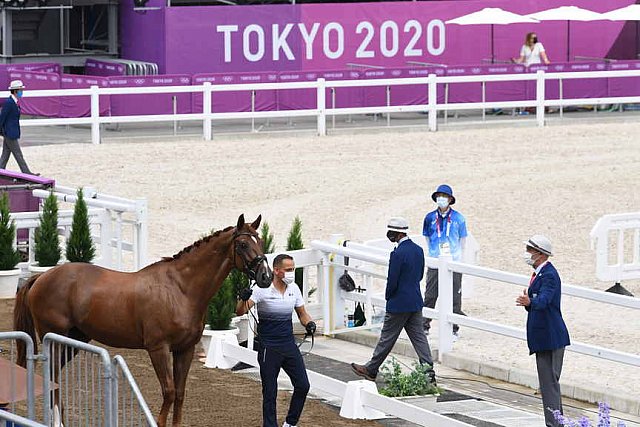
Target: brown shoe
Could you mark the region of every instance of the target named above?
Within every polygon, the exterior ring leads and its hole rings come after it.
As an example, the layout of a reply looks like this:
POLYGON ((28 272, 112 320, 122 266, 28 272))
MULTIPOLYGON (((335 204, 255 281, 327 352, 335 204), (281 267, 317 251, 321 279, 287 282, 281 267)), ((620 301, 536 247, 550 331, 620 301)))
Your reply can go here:
POLYGON ((355 363, 351 363, 351 367, 354 373, 359 376, 371 381, 375 381, 376 377, 375 375, 371 375, 368 370, 364 365, 359 365, 355 363))

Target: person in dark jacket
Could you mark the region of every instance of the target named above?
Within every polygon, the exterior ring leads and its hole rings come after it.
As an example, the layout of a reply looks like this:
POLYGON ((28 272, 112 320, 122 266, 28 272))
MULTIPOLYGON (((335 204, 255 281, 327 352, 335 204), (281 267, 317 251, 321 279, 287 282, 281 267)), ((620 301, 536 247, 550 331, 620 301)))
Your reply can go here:
POLYGON ((3 136, 3 149, 0 158, 0 169, 5 169, 11 153, 20 167, 22 173, 33 175, 39 175, 39 174, 31 172, 24 158, 19 144, 20 132, 20 102, 25 86, 21 80, 16 80, 11 82, 9 89, 11 95, 5 102, 0 113, 0 130, 3 136))
POLYGON ((561 282, 558 272, 548 260, 552 253, 552 246, 550 241, 547 237, 540 235, 535 235, 526 242, 525 262, 534 269, 529 286, 516 300, 516 305, 524 307, 527 312, 527 340, 530 354, 536 354, 536 360, 538 376, 543 405, 546 426, 551 427, 559 426, 552 412, 558 410, 562 413, 562 405, 559 381, 562 369, 565 346, 571 345, 569 335, 561 313, 561 282))
POLYGON ((402 330, 404 328, 419 358, 419 363, 429 365, 428 376, 432 384, 436 383, 431 352, 427 337, 423 328, 423 318, 422 314, 423 302, 420 290, 420 282, 423 276, 425 263, 423 249, 407 237, 409 227, 407 222, 404 218, 396 217, 389 220, 387 228, 387 238, 392 242, 397 243, 397 247, 391 252, 389 263, 385 296, 386 302, 386 313, 383 326, 379 340, 370 361, 363 365, 351 363, 352 370, 358 375, 372 381, 376 378, 380 367, 392 349, 402 330))

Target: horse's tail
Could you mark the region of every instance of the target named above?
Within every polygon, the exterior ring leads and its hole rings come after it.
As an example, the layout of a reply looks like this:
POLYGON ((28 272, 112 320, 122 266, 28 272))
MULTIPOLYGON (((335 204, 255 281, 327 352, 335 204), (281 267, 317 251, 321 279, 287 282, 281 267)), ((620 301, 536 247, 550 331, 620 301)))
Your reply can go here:
MULTIPOLYGON (((33 284, 41 274, 37 274, 30 277, 17 294, 14 308, 13 325, 14 330, 27 333, 32 339, 34 346, 34 353, 38 352, 37 338, 33 319, 28 302, 28 293, 33 284)), ((26 344, 21 340, 17 340, 17 364, 23 367, 26 367, 26 344)))

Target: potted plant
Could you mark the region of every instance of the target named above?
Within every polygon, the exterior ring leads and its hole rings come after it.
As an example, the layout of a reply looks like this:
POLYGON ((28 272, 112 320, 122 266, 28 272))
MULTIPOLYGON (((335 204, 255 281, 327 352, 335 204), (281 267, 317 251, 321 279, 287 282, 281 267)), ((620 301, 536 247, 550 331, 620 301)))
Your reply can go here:
POLYGON ((231 279, 231 273, 223 282, 220 288, 208 304, 206 315, 206 323, 201 342, 203 347, 203 350, 206 356, 211 340, 212 336, 223 334, 231 334, 238 335, 238 328, 232 328, 231 323, 232 319, 235 315, 236 304, 237 300, 232 280, 231 279))
POLYGON ((6 192, 3 192, 0 198, 0 298, 14 298, 16 294, 21 269, 15 269, 21 258, 18 251, 14 248, 16 228, 15 222, 10 216, 9 200, 6 192))
POLYGON ((52 193, 45 199, 40 219, 40 227, 35 230, 35 248, 34 248, 36 264, 29 266, 29 270, 33 272, 43 272, 57 265, 61 257, 61 251, 59 243, 58 228, 58 203, 55 195, 52 193))
POLYGON ((88 214, 88 210, 81 187, 77 191, 77 200, 74 209, 71 231, 66 248, 66 257, 68 262, 81 262, 90 263, 93 259, 95 255, 95 249, 91 234, 88 214))
POLYGON ((428 372, 431 368, 431 366, 414 362, 413 366, 413 370, 407 373, 403 373, 399 362, 393 357, 380 368, 380 373, 386 385, 380 390, 380 394, 389 397, 394 397, 403 400, 419 398, 423 399, 425 404, 420 406, 430 410, 434 409, 437 397, 442 390, 430 382, 428 372))

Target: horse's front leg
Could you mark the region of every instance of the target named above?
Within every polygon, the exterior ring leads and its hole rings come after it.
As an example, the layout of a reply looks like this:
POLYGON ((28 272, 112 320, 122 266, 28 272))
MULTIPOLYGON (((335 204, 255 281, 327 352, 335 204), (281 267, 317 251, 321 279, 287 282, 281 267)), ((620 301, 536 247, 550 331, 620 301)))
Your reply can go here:
POLYGON ((176 393, 173 412, 173 427, 180 427, 182 419, 182 411, 184 400, 187 379, 193 358, 195 347, 195 345, 181 352, 173 352, 173 369, 176 393))
POLYGON ((173 374, 171 366, 169 346, 165 344, 157 349, 149 350, 148 351, 150 357, 155 371, 161 386, 163 401, 159 416, 157 420, 158 427, 165 427, 169 411, 171 406, 174 402, 175 398, 175 388, 173 374))

